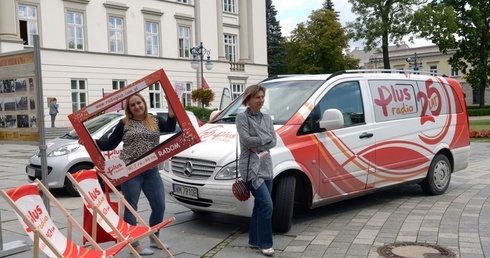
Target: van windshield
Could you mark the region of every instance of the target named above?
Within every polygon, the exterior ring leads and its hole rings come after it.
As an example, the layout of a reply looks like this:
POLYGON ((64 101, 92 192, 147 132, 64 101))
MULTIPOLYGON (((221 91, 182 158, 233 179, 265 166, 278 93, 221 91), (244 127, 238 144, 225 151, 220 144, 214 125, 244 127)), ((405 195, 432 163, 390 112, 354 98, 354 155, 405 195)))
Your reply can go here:
MULTIPOLYGON (((287 81, 268 81, 261 83, 266 89, 265 102, 261 112, 270 115, 275 124, 285 124, 299 109, 304 103, 324 82, 324 80, 289 80, 287 81)), ((233 101, 212 123, 234 123, 237 114, 244 111, 247 108, 241 104, 243 95, 241 95, 233 101)))
MULTIPOLYGON (((99 116, 97 116, 83 123, 89 133, 91 135, 95 133, 103 127, 109 123, 110 123, 115 120, 119 120, 125 114, 108 113, 110 114, 103 114, 99 116)), ((68 134, 69 138, 75 139, 79 137, 75 130, 71 130, 68 134)))

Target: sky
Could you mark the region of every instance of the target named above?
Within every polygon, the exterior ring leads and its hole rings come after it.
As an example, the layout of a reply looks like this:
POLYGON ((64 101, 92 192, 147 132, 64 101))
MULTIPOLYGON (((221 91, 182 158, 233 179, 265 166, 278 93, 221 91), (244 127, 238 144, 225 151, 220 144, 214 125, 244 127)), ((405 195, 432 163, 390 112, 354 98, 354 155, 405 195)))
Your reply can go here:
MULTIPOLYGON (((297 24, 307 20, 312 11, 322 8, 322 5, 325 0, 271 0, 277 12, 276 18, 279 22, 281 26, 283 36, 289 36, 290 32, 295 28, 297 24)), ((333 0, 334 8, 339 14, 340 23, 345 26, 347 22, 354 22, 356 17, 351 11, 351 4, 346 0, 333 0)), ((428 45, 431 43, 421 39, 417 39, 414 44, 406 43, 411 47, 416 47, 428 45)), ((361 42, 350 42, 351 50, 355 47, 363 48, 361 42)))

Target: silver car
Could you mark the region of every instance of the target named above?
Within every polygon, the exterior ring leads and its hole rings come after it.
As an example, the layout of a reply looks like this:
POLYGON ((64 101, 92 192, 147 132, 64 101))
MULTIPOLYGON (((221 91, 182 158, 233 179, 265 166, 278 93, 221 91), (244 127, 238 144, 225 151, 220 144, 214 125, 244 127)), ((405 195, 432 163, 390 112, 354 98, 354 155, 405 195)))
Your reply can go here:
MULTIPOLYGON (((62 136, 47 142, 47 146, 46 155, 47 155, 48 185, 50 189, 57 188, 65 188, 68 193, 73 196, 79 196, 77 190, 66 177, 66 172, 76 172, 80 170, 93 168, 94 165, 85 147, 78 143, 79 138, 75 130, 74 129, 62 136)), ((120 120, 125 117, 124 111, 119 111, 103 114, 87 121, 84 124, 93 139, 98 139, 102 137, 107 137, 112 131, 120 120)), ((33 182, 36 178, 40 180, 42 179, 40 150, 39 150, 29 159, 29 163, 26 167, 26 173, 29 182, 33 182)), ((106 159, 118 157, 122 149, 122 142, 115 150, 102 152, 106 159)), ((163 109, 149 109, 149 113, 160 116, 167 119, 168 111, 163 109)), ((186 111, 193 125, 196 129, 202 124, 191 111, 186 111)), ((167 139, 180 130, 177 122, 176 132, 164 133, 159 137, 161 142, 167 139)))

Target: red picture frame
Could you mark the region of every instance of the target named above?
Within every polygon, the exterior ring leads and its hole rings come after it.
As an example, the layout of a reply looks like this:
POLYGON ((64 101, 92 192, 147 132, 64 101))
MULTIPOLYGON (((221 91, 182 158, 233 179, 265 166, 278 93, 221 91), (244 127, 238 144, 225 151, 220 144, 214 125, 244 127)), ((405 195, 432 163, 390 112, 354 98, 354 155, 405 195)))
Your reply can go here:
POLYGON ((181 131, 176 134, 129 164, 126 165, 128 175, 115 179, 108 177, 114 185, 118 185, 156 165, 199 142, 200 138, 192 124, 183 107, 164 70, 160 69, 136 81, 69 115, 68 117, 78 135, 83 142, 95 166, 105 171, 106 160, 89 133, 83 123, 88 120, 133 95, 145 89, 154 83, 159 82, 167 98, 168 103, 175 113, 175 117, 181 129, 181 131))

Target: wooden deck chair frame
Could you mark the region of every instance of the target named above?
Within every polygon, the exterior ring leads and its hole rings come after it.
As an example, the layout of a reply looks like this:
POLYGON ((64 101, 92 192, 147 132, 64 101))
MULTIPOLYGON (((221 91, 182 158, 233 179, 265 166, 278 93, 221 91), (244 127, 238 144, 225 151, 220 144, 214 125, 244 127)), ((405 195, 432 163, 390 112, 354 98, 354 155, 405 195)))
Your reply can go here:
MULTIPOLYGON (((85 204, 87 209, 92 212, 93 220, 92 218, 93 223, 98 222, 105 230, 97 216, 100 216, 105 223, 109 226, 112 232, 107 232, 114 236, 119 242, 130 238, 133 240, 130 243, 134 242, 149 236, 163 251, 165 251, 168 257, 174 257, 158 237, 154 234, 159 230, 176 219, 174 217, 170 218, 152 227, 148 226, 139 214, 132 207, 126 200, 124 197, 104 174, 98 172, 94 169, 89 170, 84 170, 73 173, 66 173, 67 177, 76 187, 82 197, 86 200, 85 204), (118 222, 112 221, 106 216, 107 212, 102 211, 90 196, 86 189, 84 189, 80 183, 87 175, 83 175, 80 173, 93 173, 87 176, 98 182, 93 182, 100 188, 96 191, 103 193, 103 191, 98 181, 97 175, 102 178, 105 183, 112 191, 116 196, 120 204, 123 204, 135 217, 140 225, 136 227, 125 222, 118 216, 118 222), (139 230, 140 232, 144 231, 145 232, 138 235, 124 235, 122 230, 118 229, 118 223, 124 224, 121 228, 128 228, 132 227, 139 230), (88 207, 89 204, 92 207, 88 207)), ((133 254, 137 257, 141 257, 134 248, 129 243, 128 246, 133 254)), ((105 199, 105 195, 100 193, 101 198, 105 199)), ((108 204, 107 209, 112 209, 108 204)), ((121 205, 118 210, 122 210, 121 205)), ((95 225, 91 225, 94 230, 95 225)), ((91 231, 94 233, 96 230, 91 231)))
POLYGON ((83 228, 75 219, 48 190, 37 178, 34 183, 29 184, 6 190, 1 190, 0 194, 14 210, 20 219, 24 222, 23 226, 26 231, 32 230, 34 236, 30 235, 33 241, 33 258, 39 258, 40 245, 44 244, 53 254, 49 254, 44 251, 48 256, 53 255, 59 258, 72 257, 77 257, 81 255, 88 258, 112 257, 125 247, 133 239, 127 239, 123 241, 119 242, 105 250, 102 249, 90 235, 83 228), (46 223, 40 224, 45 226, 51 224, 55 226, 42 200, 39 190, 49 198, 52 204, 53 202, 59 210, 67 219, 67 236, 58 233, 58 236, 66 237, 67 243, 65 251, 69 253, 67 257, 47 236, 41 233, 42 228, 38 228, 31 220, 33 215, 28 216, 26 212, 16 204, 16 200, 12 199, 11 195, 15 195, 17 191, 21 195, 25 195, 27 191, 33 190, 30 186, 38 188, 36 197, 39 197, 39 208, 36 207, 36 212, 39 209, 46 212, 44 217, 46 223), (93 249, 90 249, 76 244, 72 242, 73 228, 74 226, 89 242, 93 249), (73 252, 77 250, 77 255, 73 252))

